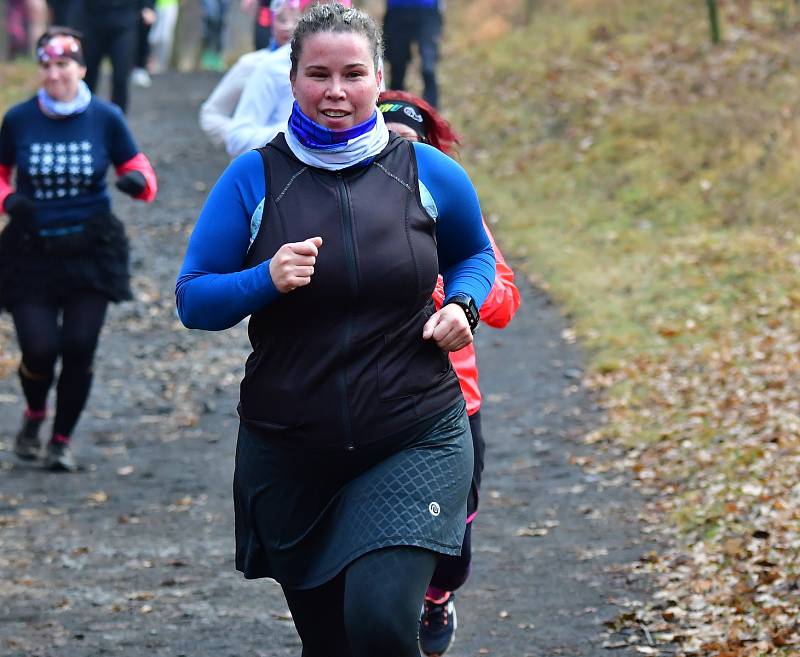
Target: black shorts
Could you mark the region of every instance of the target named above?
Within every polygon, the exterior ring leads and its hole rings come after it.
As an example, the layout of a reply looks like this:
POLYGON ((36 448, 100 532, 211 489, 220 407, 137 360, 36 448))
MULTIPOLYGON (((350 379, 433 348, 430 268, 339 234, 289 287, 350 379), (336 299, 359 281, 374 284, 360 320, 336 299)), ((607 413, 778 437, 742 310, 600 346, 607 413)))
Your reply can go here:
POLYGON ((247 578, 272 577, 285 587, 296 589, 314 588, 330 580, 351 562, 369 551, 391 546, 416 546, 447 555, 460 555, 466 520, 466 503, 473 472, 473 449, 463 400, 435 418, 419 423, 400 439, 385 439, 349 452, 300 450, 260 436, 257 430, 240 424, 234 479, 234 495, 236 535, 236 566, 247 578))

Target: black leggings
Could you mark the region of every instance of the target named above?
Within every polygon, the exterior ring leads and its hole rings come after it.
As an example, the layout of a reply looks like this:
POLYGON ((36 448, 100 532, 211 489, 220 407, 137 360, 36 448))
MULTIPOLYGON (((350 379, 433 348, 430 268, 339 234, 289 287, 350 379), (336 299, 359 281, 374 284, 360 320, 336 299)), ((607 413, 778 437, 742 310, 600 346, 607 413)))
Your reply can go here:
POLYGON ((419 50, 421 70, 424 86, 423 98, 435 108, 438 104, 438 89, 436 77, 436 69, 439 57, 439 43, 442 31, 443 19, 441 12, 437 8, 417 7, 397 7, 387 10, 384 19, 385 58, 390 67, 391 76, 390 89, 404 89, 406 70, 411 58, 411 46, 413 42, 417 43, 419 50))
POLYGON ((472 524, 470 521, 466 527, 460 555, 441 555, 430 583, 431 586, 443 591, 454 591, 460 588, 468 579, 471 568, 471 532, 472 524))
POLYGON ((82 3, 78 0, 48 0, 47 4, 52 11, 52 25, 79 29, 82 23, 82 3))
POLYGON ((303 643, 302 657, 419 657, 418 636, 419 617, 423 597, 435 567, 438 554, 419 548, 400 546, 370 552, 354 561, 334 579, 316 588, 305 590, 283 589, 297 630, 303 643))
POLYGON ((100 73, 102 59, 106 56, 110 57, 112 68, 112 84, 111 101, 119 106, 123 112, 127 111, 129 92, 129 77, 135 61, 138 31, 138 21, 132 20, 128 25, 106 26, 96 23, 87 26, 83 43, 87 71, 85 80, 92 93, 96 91, 100 73))
POLYGON ((93 291, 82 291, 61 303, 42 301, 22 301, 14 305, 11 310, 22 355, 19 376, 28 407, 32 412, 45 409, 47 396, 53 382, 56 359, 61 356, 61 371, 58 379, 56 411, 52 433, 70 436, 86 403, 92 380, 92 363, 108 302, 105 296, 93 291))
POLYGON ((150 52, 149 35, 151 30, 151 26, 145 23, 144 20, 140 20, 137 30, 137 36, 136 55, 134 63, 134 67, 147 70, 150 56, 150 52))

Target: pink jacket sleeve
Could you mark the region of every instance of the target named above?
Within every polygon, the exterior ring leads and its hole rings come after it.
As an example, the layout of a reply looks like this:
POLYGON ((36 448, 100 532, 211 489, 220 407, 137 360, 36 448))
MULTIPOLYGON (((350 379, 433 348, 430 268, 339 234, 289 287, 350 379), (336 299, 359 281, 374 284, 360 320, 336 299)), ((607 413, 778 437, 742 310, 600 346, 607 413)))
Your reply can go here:
POLYGON ((11 177, 12 167, 10 166, 0 165, 0 212, 2 212, 6 198, 13 192, 13 188, 11 186, 11 177))
POLYGON ((134 198, 147 202, 152 202, 156 197, 158 188, 156 176, 151 164, 146 156, 140 152, 128 161, 114 168, 118 177, 130 171, 138 171, 144 176, 146 183, 145 190, 134 198))
POLYGON ((514 282, 514 272, 507 264, 488 227, 483 223, 495 254, 496 262, 496 274, 494 283, 487 298, 480 309, 481 321, 495 328, 504 328, 511 320, 520 306, 520 293, 514 282))

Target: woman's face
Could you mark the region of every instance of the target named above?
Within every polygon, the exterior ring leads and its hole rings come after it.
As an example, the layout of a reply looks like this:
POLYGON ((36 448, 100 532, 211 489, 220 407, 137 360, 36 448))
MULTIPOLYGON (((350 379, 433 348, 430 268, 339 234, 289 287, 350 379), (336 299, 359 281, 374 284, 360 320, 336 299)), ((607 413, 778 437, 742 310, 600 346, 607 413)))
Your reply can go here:
POLYGON ((360 34, 349 32, 321 32, 307 37, 304 41, 296 72, 291 81, 294 96, 304 114, 319 124, 332 130, 345 130, 366 121, 376 110, 376 103, 380 87, 381 73, 376 73, 367 38, 360 34))
POLYGON ((300 9, 284 5, 273 17, 272 29, 273 33, 273 37, 278 46, 283 46, 290 40, 301 14, 300 9))
POLYGON ((388 129, 413 142, 419 142, 419 136, 415 130, 403 123, 387 122, 386 126, 388 129))
POLYGON ((73 100, 77 96, 79 83, 85 76, 86 68, 69 58, 56 57, 39 63, 40 79, 45 92, 56 101, 65 102, 73 100))

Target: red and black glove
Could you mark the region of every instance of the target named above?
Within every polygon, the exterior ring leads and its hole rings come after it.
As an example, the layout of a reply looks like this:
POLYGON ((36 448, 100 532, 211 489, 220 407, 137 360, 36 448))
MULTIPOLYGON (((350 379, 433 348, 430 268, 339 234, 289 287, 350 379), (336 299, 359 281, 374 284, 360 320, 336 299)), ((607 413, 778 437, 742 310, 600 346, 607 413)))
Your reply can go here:
POLYGON ((132 197, 136 197, 144 192, 147 184, 145 177, 140 171, 129 171, 118 178, 115 185, 119 190, 132 197))

